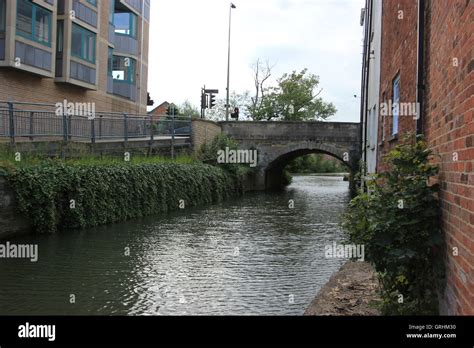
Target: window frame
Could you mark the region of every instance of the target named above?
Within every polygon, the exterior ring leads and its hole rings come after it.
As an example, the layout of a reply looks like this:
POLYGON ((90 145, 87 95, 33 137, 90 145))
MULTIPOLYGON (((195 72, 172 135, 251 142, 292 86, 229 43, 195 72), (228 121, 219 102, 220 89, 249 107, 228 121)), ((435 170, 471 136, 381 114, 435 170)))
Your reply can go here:
POLYGON ((83 27, 76 23, 72 23, 71 38, 71 47, 73 44, 73 38, 74 28, 78 28, 81 33, 81 54, 79 55, 73 52, 72 47, 71 48, 71 56, 82 60, 92 64, 96 64, 97 56, 96 57, 97 51, 97 34, 83 27), (87 56, 84 44, 86 42, 85 37, 86 37, 86 33, 91 33, 94 40, 93 45, 93 60, 88 59, 87 56))
POLYGON ((51 48, 52 46, 52 12, 49 10, 37 4, 27 0, 17 0, 16 5, 17 5, 16 12, 16 21, 17 19, 16 28, 16 35, 51 48), (19 5, 21 1, 27 4, 32 7, 31 28, 32 33, 29 35, 25 33, 18 29, 18 14, 20 6, 19 5), (38 40, 36 37, 36 16, 38 10, 45 11, 48 15, 48 42, 38 40))

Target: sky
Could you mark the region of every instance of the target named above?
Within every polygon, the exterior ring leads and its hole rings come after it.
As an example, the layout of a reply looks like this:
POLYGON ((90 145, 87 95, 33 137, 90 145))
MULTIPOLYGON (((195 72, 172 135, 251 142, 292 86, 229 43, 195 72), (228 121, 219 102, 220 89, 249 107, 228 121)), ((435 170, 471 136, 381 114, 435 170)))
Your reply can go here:
MULTIPOLYGON (((364 6, 365 0, 235 0, 236 9, 232 10, 231 64, 230 90, 240 93, 248 90, 254 93, 252 66, 258 58, 274 65, 272 83, 284 74, 308 68, 309 72, 320 76, 321 97, 326 101, 334 103, 339 112, 329 120, 340 122, 359 122, 360 98, 353 97, 360 94, 360 86, 362 59, 363 29, 360 25, 360 11, 364 6)), ((225 98, 227 79, 227 56, 230 1, 224 0, 151 0, 150 48, 148 89, 156 106, 165 101, 181 104, 187 99, 199 108, 201 88, 220 89, 219 98, 225 98)))

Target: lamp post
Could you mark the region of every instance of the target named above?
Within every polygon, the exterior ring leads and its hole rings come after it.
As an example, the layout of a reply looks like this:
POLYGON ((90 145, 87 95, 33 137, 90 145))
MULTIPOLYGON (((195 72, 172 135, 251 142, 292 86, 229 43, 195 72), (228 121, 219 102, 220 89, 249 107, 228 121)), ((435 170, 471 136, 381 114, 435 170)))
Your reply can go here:
POLYGON ((229 15, 229 28, 228 49, 228 59, 227 80, 227 87, 226 108, 226 121, 229 121, 230 93, 230 63, 231 45, 230 47, 231 39, 231 29, 232 13, 232 9, 236 9, 236 6, 232 3, 230 4, 229 15))

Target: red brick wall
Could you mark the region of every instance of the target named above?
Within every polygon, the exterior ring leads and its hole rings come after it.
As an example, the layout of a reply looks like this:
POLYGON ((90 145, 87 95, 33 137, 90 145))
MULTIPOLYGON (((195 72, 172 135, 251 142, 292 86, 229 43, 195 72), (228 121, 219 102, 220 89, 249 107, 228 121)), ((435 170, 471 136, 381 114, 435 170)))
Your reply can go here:
POLYGON ((426 138, 430 146, 438 156, 435 160, 440 167, 439 181, 441 185, 443 228, 446 236, 447 248, 447 287, 443 300, 444 312, 450 314, 474 315, 474 136, 474 124, 473 120, 474 102, 474 57, 474 43, 473 34, 474 6, 471 0, 432 0, 427 2, 427 42, 425 112, 424 126, 426 138), (453 248, 458 248, 459 256, 453 256, 453 248))
MULTIPOLYGON (((381 103, 388 103, 393 97, 393 82, 397 75, 400 74, 400 102, 411 103, 416 103, 417 69, 417 19, 418 15, 417 2, 413 0, 384 0, 382 16, 382 54, 380 96, 381 103)), ((378 170, 385 170, 384 157, 397 143, 397 138, 392 137, 393 116, 379 117, 379 144, 383 145, 379 149, 378 170)), ((405 116, 399 116, 398 140, 408 133, 416 130, 416 122, 413 117, 405 116)))
MULTIPOLYGON (((441 185, 442 222, 447 244, 447 281, 446 290, 441 300, 443 314, 474 315, 474 124, 473 120, 474 104, 474 81, 473 77, 474 61, 474 41, 473 37, 474 5, 472 0, 426 0, 426 39, 425 84, 426 84, 423 127, 426 140, 437 155, 434 160, 440 166, 440 173, 436 181, 441 185), (453 248, 457 248, 459 255, 454 255, 453 248)), ((388 102, 392 97, 392 81, 400 72, 401 84, 401 102, 416 103, 417 65, 417 0, 384 0, 382 25, 381 102, 388 102), (397 18, 399 10, 403 11, 403 19, 397 18)), ((382 141, 383 117, 379 121, 379 141, 383 147, 379 148, 378 171, 387 170, 382 158, 400 141, 404 134, 416 131, 416 122, 412 117, 401 117, 399 121, 399 139, 391 139, 393 117, 386 117, 384 128, 385 141, 382 141)))
POLYGON ((168 102, 165 102, 158 106, 149 113, 151 116, 152 114, 154 119, 158 119, 163 116, 166 115, 167 109, 168 109, 170 105, 168 102))

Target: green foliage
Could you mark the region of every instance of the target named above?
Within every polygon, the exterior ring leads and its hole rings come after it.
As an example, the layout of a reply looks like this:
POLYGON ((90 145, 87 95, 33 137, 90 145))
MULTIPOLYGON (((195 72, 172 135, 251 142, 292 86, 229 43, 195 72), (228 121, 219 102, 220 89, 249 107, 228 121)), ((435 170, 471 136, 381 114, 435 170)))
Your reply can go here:
POLYGON ((324 155, 318 154, 312 154, 308 155, 299 157, 294 160, 287 166, 287 170, 292 173, 301 173, 305 174, 314 173, 344 173, 348 171, 348 168, 337 160, 329 160, 325 159, 324 155))
POLYGON ((60 161, 48 161, 32 166, 5 167, 1 174, 6 176, 16 195, 20 211, 29 218, 37 233, 52 233, 66 229, 78 229, 124 221, 129 219, 157 214, 178 209, 181 199, 189 207, 215 203, 236 195, 241 192, 238 181, 234 176, 219 168, 202 164, 152 163, 97 162, 68 164, 60 161), (70 208, 73 200, 76 208, 70 208))
POLYGON ((265 89, 260 103, 256 106, 249 106, 249 111, 254 120, 269 120, 273 119, 291 121, 324 120, 334 115, 337 111, 333 104, 324 102, 315 91, 320 83, 318 76, 308 73, 307 68, 299 73, 295 71, 290 74, 284 74, 281 78, 277 80, 278 85, 275 87, 270 87, 265 89))
POLYGON ((179 106, 180 114, 181 115, 186 117, 195 118, 200 118, 201 116, 200 110, 195 106, 188 100, 187 100, 179 106))
POLYGON ((369 193, 361 193, 351 202, 345 217, 343 225, 348 232, 352 243, 365 245, 366 259, 373 263, 379 273, 382 289, 382 310, 385 315, 429 315, 438 313, 438 293, 442 290, 443 276, 443 242, 439 219, 440 213, 439 203, 437 195, 438 185, 429 186, 429 179, 438 173, 438 168, 430 163, 432 153, 423 141, 419 141, 414 144, 407 142, 396 147, 386 158, 392 169, 377 176, 367 184, 369 193))
POLYGON ((218 164, 218 152, 227 148, 230 150, 238 150, 238 144, 235 140, 228 136, 221 134, 216 137, 212 142, 204 144, 199 151, 198 156, 197 156, 199 160, 205 163, 221 167, 230 172, 236 173, 240 165, 234 164, 218 164))

